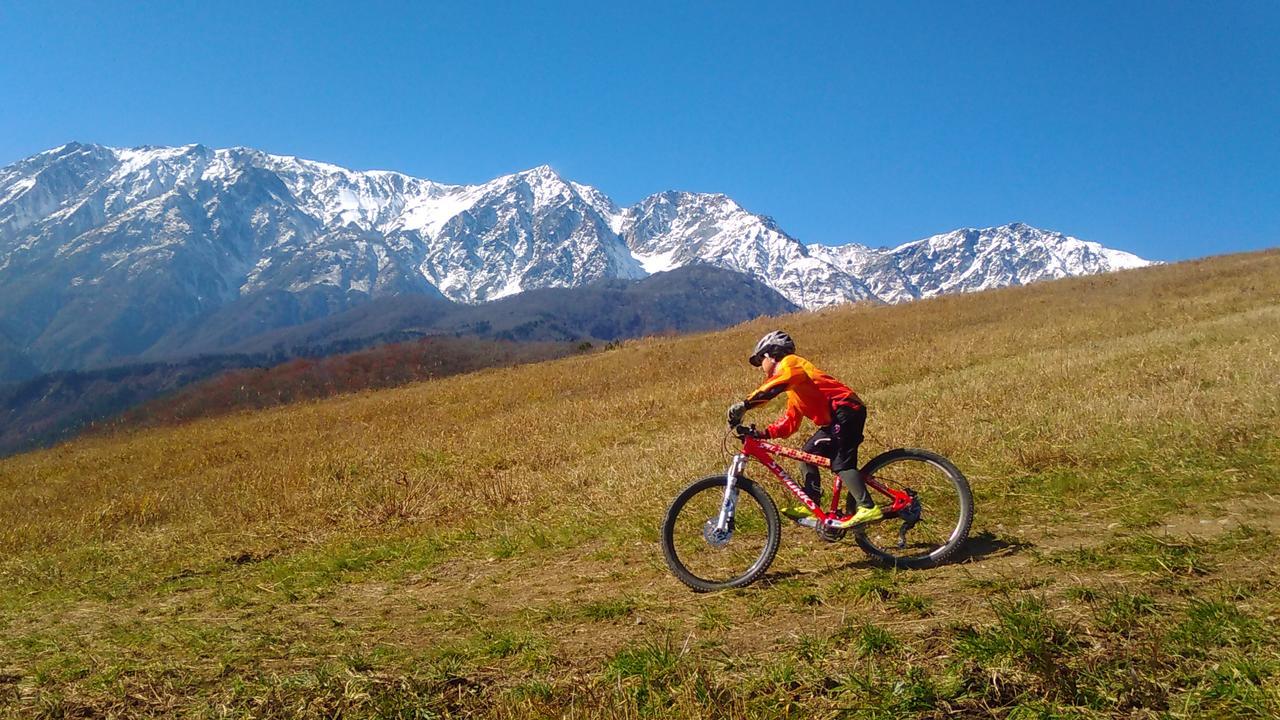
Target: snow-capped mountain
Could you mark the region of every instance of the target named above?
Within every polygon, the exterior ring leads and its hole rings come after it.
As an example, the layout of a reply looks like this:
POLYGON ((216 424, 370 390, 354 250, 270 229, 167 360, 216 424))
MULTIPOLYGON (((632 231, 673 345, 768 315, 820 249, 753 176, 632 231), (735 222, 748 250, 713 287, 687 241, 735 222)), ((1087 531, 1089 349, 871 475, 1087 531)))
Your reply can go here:
POLYGON ((959 230, 886 250, 805 245, 780 230, 772 219, 749 212, 722 194, 663 192, 623 209, 595 188, 565 180, 546 165, 476 185, 449 185, 387 171, 353 171, 328 164, 241 148, 211 149, 200 145, 122 149, 71 143, 0 169, 0 366, 84 367, 126 357, 164 356, 200 333, 245 333, 246 317, 261 331, 323 317, 376 297, 408 293, 439 295, 456 302, 479 303, 535 288, 578 287, 603 279, 631 278, 698 262, 752 275, 797 305, 810 308, 864 299, 893 302, 957 290, 971 290, 1147 264, 1132 255, 1018 224, 983 230, 959 230))
POLYGON ((874 296, 886 302, 899 302, 953 292, 970 292, 1043 280, 1141 267, 1152 263, 1129 253, 1111 249, 1056 232, 1038 229, 1021 223, 982 229, 961 229, 906 243, 891 249, 874 249, 856 244, 837 246, 808 245, 811 255, 866 281, 874 296))
POLYGON ((752 214, 724 195, 681 192, 666 192, 645 199, 623 213, 619 226, 628 246, 647 272, 655 272, 692 263, 711 264, 755 276, 798 305, 809 308, 871 298, 874 294, 858 278, 815 256, 803 245, 780 230, 770 218, 752 214))

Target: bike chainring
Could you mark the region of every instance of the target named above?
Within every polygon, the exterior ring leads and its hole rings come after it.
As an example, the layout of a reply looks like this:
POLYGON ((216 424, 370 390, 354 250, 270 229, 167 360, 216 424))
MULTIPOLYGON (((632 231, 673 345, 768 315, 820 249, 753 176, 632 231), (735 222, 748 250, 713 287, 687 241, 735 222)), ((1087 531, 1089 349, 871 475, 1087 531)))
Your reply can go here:
POLYGON ((847 528, 834 528, 828 527, 820 523, 815 529, 819 538, 827 542, 836 542, 844 538, 847 532, 847 528))

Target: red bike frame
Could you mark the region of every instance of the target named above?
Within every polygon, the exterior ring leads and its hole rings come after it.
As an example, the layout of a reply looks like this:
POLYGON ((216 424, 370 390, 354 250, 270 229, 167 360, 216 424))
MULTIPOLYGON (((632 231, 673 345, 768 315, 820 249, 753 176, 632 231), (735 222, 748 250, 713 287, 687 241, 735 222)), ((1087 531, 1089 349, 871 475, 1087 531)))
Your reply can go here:
MULTIPOLYGON (((827 458, 755 438, 748 435, 743 438, 743 454, 756 460, 766 468, 794 495, 811 511, 820 523, 849 517, 838 512, 844 484, 838 474, 834 474, 833 489, 829 511, 825 511, 806 494, 774 459, 774 455, 785 457, 829 469, 831 461, 827 458)), ((864 475, 862 479, 868 486, 891 499, 891 506, 883 511, 886 517, 890 517, 912 505, 912 498, 908 493, 886 486, 874 477, 864 475)))

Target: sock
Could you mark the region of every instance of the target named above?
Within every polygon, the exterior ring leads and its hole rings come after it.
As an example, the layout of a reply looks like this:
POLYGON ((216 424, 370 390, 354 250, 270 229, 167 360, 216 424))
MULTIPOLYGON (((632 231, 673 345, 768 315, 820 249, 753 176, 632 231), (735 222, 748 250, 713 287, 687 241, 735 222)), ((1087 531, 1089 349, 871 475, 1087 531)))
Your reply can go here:
POLYGON ((848 504, 851 510, 854 506, 861 507, 873 507, 874 503, 857 469, 847 469, 839 472, 838 474, 848 491, 848 504))

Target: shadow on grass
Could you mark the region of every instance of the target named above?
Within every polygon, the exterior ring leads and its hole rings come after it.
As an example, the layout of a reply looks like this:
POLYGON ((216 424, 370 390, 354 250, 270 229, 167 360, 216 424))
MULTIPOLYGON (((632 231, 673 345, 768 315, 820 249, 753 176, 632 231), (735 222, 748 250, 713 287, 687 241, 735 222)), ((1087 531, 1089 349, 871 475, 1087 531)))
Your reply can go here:
POLYGON ((994 559, 1012 556, 1026 549, 1034 547, 1033 543, 1015 538, 1002 538, 988 530, 984 530, 967 539, 966 543, 961 547, 949 563, 979 562, 990 559, 994 559))
POLYGON ((855 562, 828 568, 811 567, 781 571, 767 572, 760 577, 758 582, 769 585, 790 579, 803 576, 820 576, 834 571, 858 567, 875 567, 866 559, 855 562))
MULTIPOLYGON (((968 538, 965 543, 945 565, 982 562, 988 560, 1009 557, 1034 546, 1034 544, 1017 538, 1003 538, 986 529, 968 538)), ((780 571, 766 572, 759 580, 766 583, 774 583, 805 575, 815 575, 842 570, 863 569, 872 569, 885 567, 866 556, 862 556, 849 562, 825 569, 809 567, 780 571)), ((847 542, 853 545, 851 537, 847 542)))

